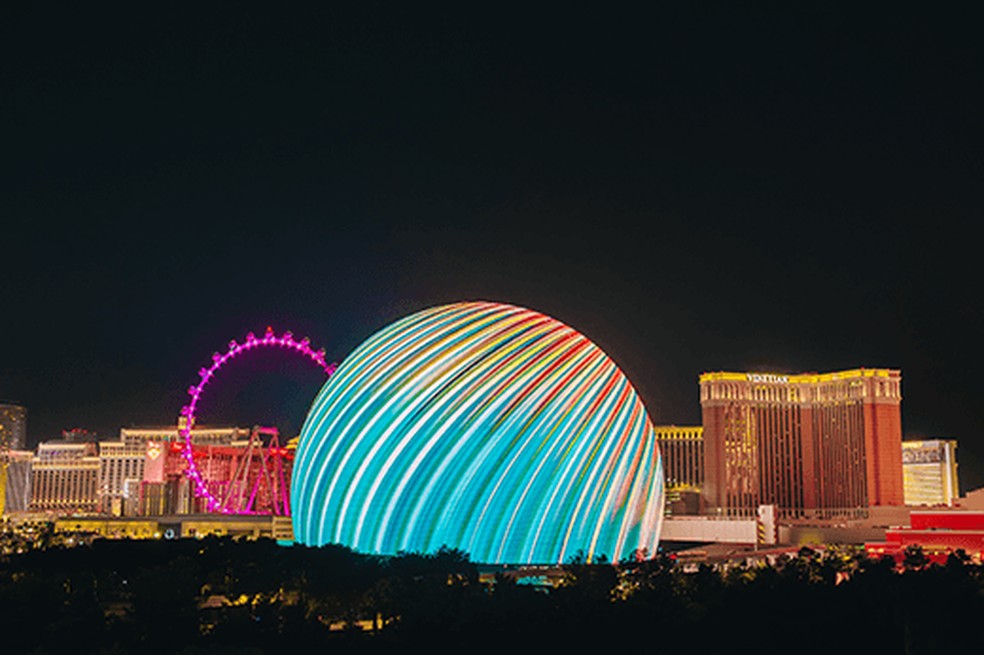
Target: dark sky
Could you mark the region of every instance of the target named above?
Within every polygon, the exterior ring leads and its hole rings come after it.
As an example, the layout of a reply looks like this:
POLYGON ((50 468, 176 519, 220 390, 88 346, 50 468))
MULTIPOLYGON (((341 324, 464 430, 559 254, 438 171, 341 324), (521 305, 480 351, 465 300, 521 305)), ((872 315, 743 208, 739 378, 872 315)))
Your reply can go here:
MULTIPOLYGON (((267 325, 308 336, 337 361, 375 330, 410 311, 450 301, 482 298, 520 304, 554 316, 593 338, 628 373, 656 422, 699 423, 697 376, 707 370, 825 371, 864 366, 902 369, 905 435, 956 437, 964 489, 984 485, 984 383, 979 352, 982 322, 979 224, 984 215, 984 77, 979 14, 931 4, 816 5, 793 9, 686 3, 642 13, 603 4, 588 13, 507 8, 425 11, 411 5, 298 13, 278 6, 179 9, 141 6, 103 15, 91 7, 4 9, 0 21, 0 217, 0 344, 0 397, 26 403, 32 444, 78 426, 112 437, 123 426, 172 422, 210 353, 267 325)), ((206 422, 299 422, 320 381, 316 373, 263 357, 234 371, 208 406, 206 422), (275 397, 269 417, 248 413, 275 397)))

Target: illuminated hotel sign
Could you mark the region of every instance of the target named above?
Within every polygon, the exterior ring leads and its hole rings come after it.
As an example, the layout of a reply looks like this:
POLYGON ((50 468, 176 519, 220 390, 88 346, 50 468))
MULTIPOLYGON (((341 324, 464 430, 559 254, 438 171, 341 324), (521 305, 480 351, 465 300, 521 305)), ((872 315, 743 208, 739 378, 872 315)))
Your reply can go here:
POLYGON ((755 383, 782 383, 784 384, 789 382, 788 376, 784 375, 770 374, 748 373, 747 376, 748 381, 755 383))
POLYGON ((903 448, 902 455, 903 464, 913 464, 938 463, 942 461, 941 454, 941 443, 937 441, 921 442, 923 441, 907 441, 902 443, 903 448))

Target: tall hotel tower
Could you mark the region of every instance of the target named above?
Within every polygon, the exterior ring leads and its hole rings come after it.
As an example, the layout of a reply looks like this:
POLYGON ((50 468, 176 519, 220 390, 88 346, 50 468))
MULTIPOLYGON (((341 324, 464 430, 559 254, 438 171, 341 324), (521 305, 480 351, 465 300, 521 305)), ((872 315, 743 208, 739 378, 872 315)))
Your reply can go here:
POLYGON ((857 369, 830 373, 786 375, 755 373, 715 372, 702 374, 699 379, 704 435, 704 501, 708 507, 723 514, 740 516, 753 514, 759 505, 775 505, 782 516, 835 515, 876 506, 899 506, 904 504, 901 435, 901 374, 897 369, 857 369))

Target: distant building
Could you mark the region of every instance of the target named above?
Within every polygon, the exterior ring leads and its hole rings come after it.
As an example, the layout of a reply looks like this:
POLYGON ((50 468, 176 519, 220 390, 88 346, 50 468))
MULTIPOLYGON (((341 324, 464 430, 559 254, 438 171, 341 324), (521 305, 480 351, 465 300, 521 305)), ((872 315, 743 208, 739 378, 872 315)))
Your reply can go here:
POLYGON ((99 477, 100 509, 101 513, 117 516, 134 515, 139 495, 139 484, 143 474, 144 455, 141 451, 131 451, 123 441, 117 442, 99 442, 99 451, 100 470, 99 477))
POLYGON ((944 563, 949 554, 962 550, 975 562, 980 563, 984 554, 984 511, 939 510, 913 510, 910 514, 909 526, 888 528, 884 541, 866 543, 865 548, 869 557, 890 556, 901 562, 904 557, 906 547, 918 545, 932 562, 944 563))
MULTIPOLYGON (((179 428, 175 426, 159 426, 155 427, 124 428, 120 430, 120 440, 125 446, 128 452, 144 452, 147 442, 151 441, 160 442, 175 442, 180 440, 179 428)), ((200 445, 220 445, 248 439, 250 432, 249 428, 231 427, 195 426, 191 432, 192 443, 200 445)))
MULTIPOLYGON (((236 429, 237 440, 199 443, 192 431, 194 462, 204 480, 209 493, 219 500, 221 511, 283 515, 289 514, 289 481, 295 448, 291 446, 279 446, 277 430, 273 428, 255 427, 250 431, 236 429)), ((146 516, 207 513, 206 499, 196 497, 185 473, 188 465, 180 442, 157 442, 147 441, 139 514, 146 516)))
POLYGON ((9 450, 22 450, 26 448, 27 418, 27 408, 17 403, 2 401, 0 405, 0 451, 9 450))
POLYGON ((970 490, 963 496, 959 500, 957 504, 960 508, 984 512, 984 487, 970 490))
POLYGON ((0 514, 9 514, 27 511, 30 502, 31 474, 33 452, 21 450, 9 450, 0 454, 0 498, 0 514))
POLYGON ((953 440, 939 439, 902 441, 902 461, 905 501, 906 505, 954 505, 959 498, 956 455, 957 442, 953 440))
POLYGON ((93 513, 99 509, 98 487, 100 464, 96 443, 68 443, 55 441, 40 444, 32 461, 30 511, 54 513, 58 514, 93 513))
POLYGON ((109 539, 157 539, 200 538, 212 535, 251 539, 272 538, 290 542, 294 541, 290 517, 263 515, 193 514, 182 516, 135 517, 68 517, 57 519, 54 523, 55 533, 87 533, 109 539))
POLYGON ((664 471, 665 505, 667 514, 696 514, 700 512, 700 494, 703 484, 704 450, 703 428, 699 426, 653 426, 658 443, 664 471))
POLYGON ((699 490, 703 483, 704 449, 703 428, 699 426, 670 426, 654 426, 654 431, 658 442, 664 470, 664 484, 666 489, 678 489, 699 490))
MULTIPOLYGON (((27 482, 21 470, 17 490, 29 489, 25 509, 59 515, 99 514, 113 516, 137 516, 143 514, 195 513, 204 511, 204 504, 195 497, 184 475, 185 462, 178 427, 127 428, 121 429, 119 440, 95 442, 96 434, 78 429, 63 432, 63 439, 40 444, 36 454, 29 458, 27 482), (164 461, 170 462, 169 477, 164 477, 164 461)), ((201 426, 192 430, 191 438, 195 448, 211 455, 203 458, 200 467, 209 483, 221 486, 225 492, 238 470, 234 465, 230 471, 229 462, 239 463, 250 442, 251 430, 245 428, 201 426)))
MULTIPOLYGON (((141 508, 141 488, 144 482, 148 450, 159 452, 163 449, 179 444, 179 431, 176 427, 121 428, 119 441, 100 441, 100 509, 102 513, 119 516, 134 516, 144 513, 141 508)), ((230 444, 236 441, 248 438, 249 430, 245 428, 229 427, 199 427, 191 431, 192 442, 196 444, 230 444)))
POLYGON ((861 369, 818 374, 777 374, 746 372, 707 372, 699 377, 705 456, 703 496, 708 506, 725 515, 751 516, 760 505, 776 505, 780 517, 841 515, 879 506, 904 505, 901 436, 901 373, 894 369, 861 369))
POLYGON ((64 443, 98 443, 98 434, 90 431, 86 429, 77 427, 72 429, 62 431, 60 441, 64 443))

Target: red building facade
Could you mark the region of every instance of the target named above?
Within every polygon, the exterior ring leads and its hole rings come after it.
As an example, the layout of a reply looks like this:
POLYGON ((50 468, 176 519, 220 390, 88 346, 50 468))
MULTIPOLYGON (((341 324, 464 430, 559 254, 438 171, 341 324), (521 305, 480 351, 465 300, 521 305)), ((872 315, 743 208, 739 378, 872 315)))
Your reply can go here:
POLYGON ((901 444, 901 375, 897 369, 857 369, 830 373, 793 375, 723 372, 705 373, 699 377, 704 434, 704 501, 708 507, 727 515, 753 515, 759 505, 774 504, 783 516, 832 515, 877 506, 904 505, 901 444))
POLYGON ((900 562, 904 557, 906 547, 918 545, 932 562, 943 564, 950 553, 962 550, 976 562, 980 562, 984 553, 984 512, 976 511, 931 511, 913 511, 910 515, 910 526, 892 528, 886 531, 885 542, 865 543, 866 552, 869 557, 891 556, 900 562))
MULTIPOLYGON (((289 515, 289 481, 296 447, 292 444, 280 447, 277 429, 254 427, 247 440, 194 445, 192 449, 196 465, 209 491, 220 502, 219 513, 289 515)), ((181 441, 159 442, 148 441, 140 501, 140 515, 208 513, 206 500, 196 496, 186 475, 187 464, 181 441)))

